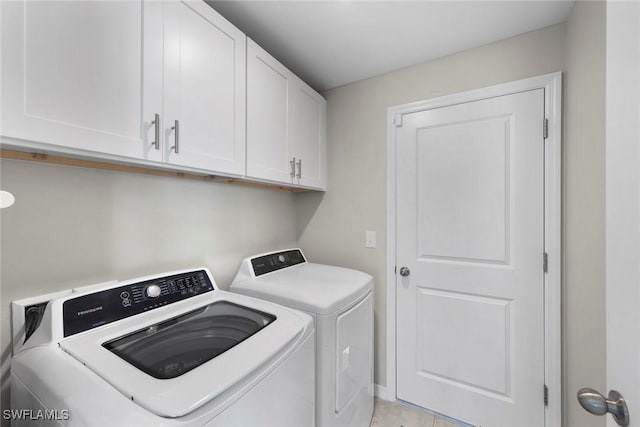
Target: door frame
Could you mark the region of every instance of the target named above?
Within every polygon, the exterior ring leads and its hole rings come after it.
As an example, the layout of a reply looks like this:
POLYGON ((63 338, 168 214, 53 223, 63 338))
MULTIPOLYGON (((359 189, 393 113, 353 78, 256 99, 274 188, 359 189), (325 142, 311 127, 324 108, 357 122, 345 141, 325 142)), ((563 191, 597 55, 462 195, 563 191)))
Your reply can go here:
POLYGON ((389 107, 387 111, 387 202, 386 307, 386 368, 387 386, 376 389, 379 397, 393 401, 397 399, 396 356, 396 228, 396 127, 402 126, 402 115, 421 111, 538 89, 544 89, 545 116, 548 121, 548 133, 544 147, 544 245, 548 258, 548 268, 544 278, 544 360, 544 378, 548 391, 548 404, 545 408, 545 427, 561 427, 562 412, 561 363, 561 279, 562 275, 561 238, 561 176, 562 148, 561 144, 562 120, 561 102, 562 88, 562 72, 557 72, 540 76, 411 103, 389 107))

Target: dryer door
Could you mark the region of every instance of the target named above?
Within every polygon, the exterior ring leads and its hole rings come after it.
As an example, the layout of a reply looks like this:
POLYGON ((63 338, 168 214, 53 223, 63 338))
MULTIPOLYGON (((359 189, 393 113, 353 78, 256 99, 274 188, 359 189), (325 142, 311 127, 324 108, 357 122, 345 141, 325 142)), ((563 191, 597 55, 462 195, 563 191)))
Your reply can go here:
POLYGON ((339 413, 353 402, 358 396, 371 394, 373 385, 373 296, 370 292, 367 297, 337 318, 336 333, 336 347, 337 351, 336 370, 336 394, 335 411, 339 413))

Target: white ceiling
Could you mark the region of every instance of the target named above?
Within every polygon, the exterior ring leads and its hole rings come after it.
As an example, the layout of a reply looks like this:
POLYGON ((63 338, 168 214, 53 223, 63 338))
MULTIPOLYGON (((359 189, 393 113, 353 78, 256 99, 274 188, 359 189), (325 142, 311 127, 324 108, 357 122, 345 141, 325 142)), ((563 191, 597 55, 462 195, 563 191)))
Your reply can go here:
POLYGON ((562 22, 568 19, 574 0, 492 1, 481 0, 463 1, 406 1, 398 0, 376 1, 282 1, 208 0, 210 5, 318 91, 328 89, 500 40, 562 22))

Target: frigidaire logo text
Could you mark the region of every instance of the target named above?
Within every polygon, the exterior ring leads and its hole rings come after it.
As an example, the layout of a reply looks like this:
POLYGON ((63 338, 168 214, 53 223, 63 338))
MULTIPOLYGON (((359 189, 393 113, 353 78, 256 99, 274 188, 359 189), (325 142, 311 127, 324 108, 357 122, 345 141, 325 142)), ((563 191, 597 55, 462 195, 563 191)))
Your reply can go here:
POLYGON ((102 310, 103 308, 102 306, 98 306, 93 308, 77 312, 78 316, 80 316, 96 312, 102 310))

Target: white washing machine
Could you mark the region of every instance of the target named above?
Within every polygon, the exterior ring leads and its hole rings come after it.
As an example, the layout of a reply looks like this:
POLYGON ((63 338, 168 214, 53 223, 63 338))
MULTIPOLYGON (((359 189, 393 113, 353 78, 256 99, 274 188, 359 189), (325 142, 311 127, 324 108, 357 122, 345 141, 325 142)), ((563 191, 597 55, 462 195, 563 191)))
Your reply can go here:
POLYGON ((48 419, 67 426, 270 426, 315 426, 314 351, 314 328, 312 318, 304 313, 267 302, 219 290, 209 272, 203 268, 106 284, 13 302, 14 353, 11 366, 12 425, 45 425, 48 419))
POLYGON ((248 257, 244 260, 230 288, 231 291, 275 302, 307 312, 314 317, 316 333, 316 422, 319 427, 369 427, 373 412, 373 279, 370 275, 355 270, 307 262, 299 248, 248 257))

